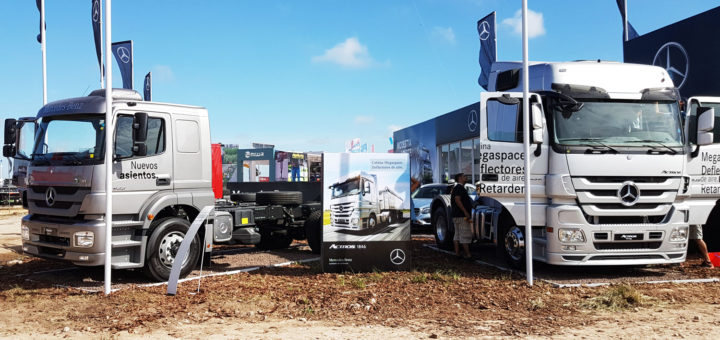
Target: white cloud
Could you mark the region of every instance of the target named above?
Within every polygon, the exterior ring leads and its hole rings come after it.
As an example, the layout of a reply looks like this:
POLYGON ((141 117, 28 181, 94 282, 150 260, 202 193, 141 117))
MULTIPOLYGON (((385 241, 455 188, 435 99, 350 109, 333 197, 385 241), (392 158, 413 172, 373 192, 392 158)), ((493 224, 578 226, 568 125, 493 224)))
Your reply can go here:
POLYGON ((318 63, 328 62, 329 63, 333 63, 350 68, 365 68, 371 66, 375 63, 370 55, 369 55, 367 46, 361 44, 356 37, 350 37, 343 42, 325 51, 324 55, 312 57, 312 61, 318 63))
MULTIPOLYGON (((546 32, 544 27, 543 14, 539 12, 535 12, 529 9, 527 13, 528 29, 528 40, 533 38, 544 35, 546 32)), ((503 19, 501 23, 502 25, 511 27, 515 34, 522 35, 522 10, 517 10, 512 18, 503 19)))
POLYGON ((374 117, 370 116, 359 115, 354 118, 354 123, 357 124, 369 124, 374 122, 374 117))
POLYGON ((155 65, 152 69, 152 78, 153 82, 157 81, 162 82, 170 82, 174 81, 174 74, 170 66, 164 65, 155 65))
POLYGON ((451 26, 446 28, 438 26, 435 26, 431 32, 431 36, 435 39, 441 40, 454 45, 456 41, 454 32, 451 26))

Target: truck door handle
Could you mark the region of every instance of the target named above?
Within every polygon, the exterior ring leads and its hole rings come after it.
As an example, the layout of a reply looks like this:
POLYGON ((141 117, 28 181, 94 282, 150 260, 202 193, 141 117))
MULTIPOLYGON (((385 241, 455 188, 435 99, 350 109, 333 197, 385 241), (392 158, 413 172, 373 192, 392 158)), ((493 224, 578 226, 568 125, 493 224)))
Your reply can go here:
POLYGON ((159 186, 167 186, 171 184, 170 178, 157 178, 156 181, 156 185, 159 186))
POLYGON ((498 175, 496 174, 484 174, 481 176, 481 180, 484 181, 498 181, 498 175))

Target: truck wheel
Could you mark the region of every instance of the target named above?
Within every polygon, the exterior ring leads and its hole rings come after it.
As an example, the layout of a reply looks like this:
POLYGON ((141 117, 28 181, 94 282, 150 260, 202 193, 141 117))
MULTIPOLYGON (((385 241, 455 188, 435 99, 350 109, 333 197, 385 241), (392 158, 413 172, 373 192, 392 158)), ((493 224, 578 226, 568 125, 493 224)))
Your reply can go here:
POLYGON ((308 217, 304 223, 304 228, 307 242, 311 249, 313 253, 318 254, 321 252, 322 234, 322 211, 317 210, 312 212, 308 217))
POLYGON ((271 191, 267 192, 260 192, 256 193, 256 203, 259 205, 298 205, 303 203, 303 199, 302 192, 296 191, 271 191))
POLYGON ((264 250, 283 249, 289 247, 293 240, 290 236, 286 235, 276 234, 270 231, 260 230, 261 237, 260 242, 254 246, 258 248, 264 250))
POLYGON ((500 234, 502 238, 497 246, 510 267, 517 269, 522 269, 525 265, 525 238, 523 229, 513 224, 511 226, 503 228, 503 230, 500 234))
POLYGON ((230 200, 236 202, 255 202, 256 200, 256 193, 244 193, 230 194, 230 200))
POLYGON ((395 213, 396 212, 391 211, 388 213, 388 217, 387 224, 390 225, 391 225, 397 222, 396 220, 395 213))
POLYGON ((442 249, 451 249, 453 246, 454 230, 454 226, 449 224, 447 217, 446 209, 442 207, 438 207, 435 211, 434 217, 435 237, 437 246, 442 249))
MULTIPOLYGON (((152 231, 147 248, 147 255, 144 268, 145 275, 154 280, 159 281, 167 281, 173 264, 181 243, 190 227, 190 223, 184 219, 173 217, 159 220, 153 223, 156 226, 151 227, 152 231)), ((196 235, 191 244, 189 253, 183 262, 180 274, 181 278, 187 276, 194 268, 199 258, 201 250, 201 243, 198 235, 196 235)))
POLYGON ((366 222, 367 226, 367 229, 373 229, 377 227, 377 218, 375 214, 373 213, 371 213, 366 222))

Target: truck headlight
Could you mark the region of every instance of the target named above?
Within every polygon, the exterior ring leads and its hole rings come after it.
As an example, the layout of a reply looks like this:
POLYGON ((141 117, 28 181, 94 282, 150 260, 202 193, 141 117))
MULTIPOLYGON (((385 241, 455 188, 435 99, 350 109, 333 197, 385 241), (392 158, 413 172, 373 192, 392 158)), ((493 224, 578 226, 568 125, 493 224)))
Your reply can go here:
POLYGON ((23 225, 22 227, 21 225, 21 234, 22 240, 26 241, 30 240, 30 232, 29 227, 23 225))
POLYGON ((585 236, 582 230, 578 229, 573 229, 560 228, 558 231, 558 237, 561 242, 566 243, 583 243, 586 241, 585 236))
POLYGON ((75 232, 73 238, 75 247, 79 247, 86 248, 92 247, 94 244, 94 233, 89 231, 85 231, 81 232, 75 232))
POLYGON ((359 219, 357 218, 352 218, 351 221, 351 225, 358 225, 359 223, 359 219))
POLYGON ((430 207, 424 207, 420 209, 420 213, 422 214, 426 214, 430 213, 430 207))
POLYGON ((670 241, 674 242, 678 242, 687 240, 688 236, 688 226, 683 226, 681 227, 674 227, 670 235, 670 241))

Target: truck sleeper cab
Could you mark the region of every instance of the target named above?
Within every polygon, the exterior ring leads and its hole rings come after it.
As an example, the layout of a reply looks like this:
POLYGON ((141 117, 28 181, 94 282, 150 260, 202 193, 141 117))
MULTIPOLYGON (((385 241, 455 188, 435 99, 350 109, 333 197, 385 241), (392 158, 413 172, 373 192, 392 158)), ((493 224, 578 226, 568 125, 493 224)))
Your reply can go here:
MULTIPOLYGON (((688 191, 687 177, 683 176, 685 160, 684 137, 678 105, 679 96, 665 70, 653 66, 600 62, 568 62, 564 63, 535 63, 530 66, 531 109, 530 116, 531 139, 530 179, 531 185, 534 259, 557 265, 621 265, 684 262, 687 246, 689 208, 681 203, 688 191)), ((474 209, 476 238, 496 243, 499 252, 514 266, 523 266, 525 242, 524 165, 521 92, 513 92, 522 88, 519 63, 496 63, 490 77, 490 91, 508 91, 482 93, 480 105, 480 181, 476 183, 479 205, 474 209)), ((450 199, 438 198, 432 207, 437 242, 448 247, 452 234, 452 225, 446 205, 450 199)))

